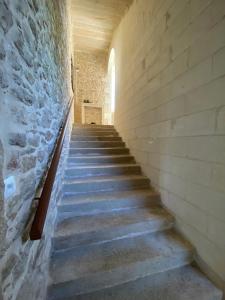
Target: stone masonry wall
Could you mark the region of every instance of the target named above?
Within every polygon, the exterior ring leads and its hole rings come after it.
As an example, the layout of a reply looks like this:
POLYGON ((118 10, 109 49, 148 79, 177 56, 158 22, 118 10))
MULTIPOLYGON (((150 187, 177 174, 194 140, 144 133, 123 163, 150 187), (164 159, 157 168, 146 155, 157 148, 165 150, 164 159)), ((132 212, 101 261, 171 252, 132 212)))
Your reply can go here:
POLYGON ((203 264, 207 265, 215 278, 219 281, 225 281, 225 167, 225 0, 136 0, 131 7, 119 26, 115 33, 112 45, 115 49, 116 59, 116 103, 115 124, 117 128, 147 175, 151 178, 153 186, 161 192, 163 202, 176 217, 178 227, 195 246, 203 264))
MULTIPOLYGON (((45 296, 48 267, 48 256, 51 244, 51 234, 53 230, 55 215, 55 202, 51 203, 45 228, 45 234, 42 240, 34 242, 23 240, 24 229, 29 218, 36 190, 45 172, 49 158, 53 148, 58 131, 71 95, 70 78, 70 56, 68 44, 68 17, 66 0, 0 0, 0 236, 1 240, 0 253, 0 289, 3 299, 16 299, 43 300, 45 296), (10 176, 14 176, 16 184, 16 192, 9 198, 4 197, 4 186, 3 181, 10 176)), ((62 166, 61 162, 52 196, 54 202, 60 197, 60 193, 62 166)))
POLYGON ((107 53, 101 52, 86 52, 88 53, 76 51, 75 54, 75 60, 76 68, 78 69, 76 82, 77 86, 76 98, 75 115, 75 121, 80 124, 81 120, 81 106, 84 100, 90 100, 94 106, 98 106, 102 107, 104 103, 105 98, 106 86, 107 64, 107 53))

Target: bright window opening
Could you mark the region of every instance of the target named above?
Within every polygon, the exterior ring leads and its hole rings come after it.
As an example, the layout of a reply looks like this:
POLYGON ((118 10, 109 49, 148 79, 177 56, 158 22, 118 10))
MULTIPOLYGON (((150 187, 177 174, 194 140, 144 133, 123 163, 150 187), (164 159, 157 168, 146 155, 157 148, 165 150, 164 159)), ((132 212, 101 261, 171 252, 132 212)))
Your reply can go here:
POLYGON ((110 85, 110 95, 111 109, 111 113, 114 114, 115 110, 115 96, 116 80, 115 75, 116 77, 115 70, 115 51, 116 50, 112 49, 110 54, 109 63, 109 67, 110 85))

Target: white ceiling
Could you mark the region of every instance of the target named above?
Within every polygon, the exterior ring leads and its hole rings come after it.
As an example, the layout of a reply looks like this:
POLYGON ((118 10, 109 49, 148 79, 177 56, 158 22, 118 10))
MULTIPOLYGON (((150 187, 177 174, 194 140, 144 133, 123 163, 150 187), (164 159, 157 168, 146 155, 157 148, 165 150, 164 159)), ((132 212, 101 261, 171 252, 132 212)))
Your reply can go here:
POLYGON ((108 50, 112 37, 113 32, 120 22, 121 19, 129 7, 133 0, 71 0, 72 32, 74 45, 76 50, 88 51, 93 50, 101 50, 105 51, 108 50))

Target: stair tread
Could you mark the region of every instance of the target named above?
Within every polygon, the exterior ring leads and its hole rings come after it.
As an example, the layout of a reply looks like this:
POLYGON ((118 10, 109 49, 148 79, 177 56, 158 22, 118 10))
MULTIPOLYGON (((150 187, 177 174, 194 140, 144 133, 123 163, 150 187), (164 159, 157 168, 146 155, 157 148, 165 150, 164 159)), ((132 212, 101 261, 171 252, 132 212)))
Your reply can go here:
POLYGON ((66 300, 131 300, 173 300, 222 300, 222 292, 217 288, 194 266, 184 266, 179 268, 158 274, 152 275, 126 283, 113 287, 90 293, 72 297, 64 298, 62 299, 66 300))
POLYGON ((99 201, 103 201, 107 200, 110 201, 117 200, 121 198, 127 197, 146 196, 151 196, 158 195, 160 194, 150 189, 142 189, 138 190, 138 189, 134 191, 118 191, 98 192, 89 194, 77 195, 76 196, 72 195, 68 196, 64 196, 62 201, 59 205, 69 205, 74 204, 87 203, 99 201))
POLYGON ((86 178, 80 177, 82 178, 69 179, 65 178, 64 181, 65 184, 76 184, 88 182, 101 182, 114 181, 118 181, 133 180, 137 180, 144 179, 148 180, 148 177, 147 177, 143 175, 117 175, 113 176, 103 176, 105 177, 99 176, 91 176, 86 178))
POLYGON ((125 226, 130 224, 150 222, 156 221, 160 221, 166 219, 172 220, 171 215, 162 208, 157 208, 149 209, 143 208, 137 209, 125 209, 108 212, 101 213, 96 215, 72 216, 71 217, 71 213, 60 213, 61 221, 57 224, 57 228, 55 234, 56 237, 74 234, 79 234, 89 232, 94 232, 103 230, 112 227, 118 227, 125 226))
POLYGON ((153 260, 159 261, 162 256, 165 257, 176 256, 180 253, 189 252, 193 250, 189 243, 188 243, 172 230, 154 233, 133 237, 110 241, 100 245, 96 244, 87 245, 76 248, 54 253, 53 251, 51 269, 51 273, 54 283, 64 282, 84 277, 97 272, 111 272, 112 269, 124 267, 126 265, 132 264, 138 261, 153 260))
POLYGON ((114 149, 112 150, 119 149, 129 149, 125 147, 70 147, 70 150, 76 149, 77 150, 81 150, 85 149, 86 151, 86 149, 91 150, 91 149, 93 150, 97 150, 101 149, 105 150, 109 150, 114 149))
POLYGON ((68 170, 75 169, 73 170, 88 169, 98 169, 105 168, 103 169, 110 168, 122 168, 126 167, 130 168, 135 167, 140 167, 140 165, 136 163, 123 163, 119 164, 113 163, 115 164, 104 164, 92 165, 88 165, 90 164, 79 166, 81 165, 73 166, 67 166, 66 171, 68 170))
POLYGON ((74 155, 70 155, 69 158, 95 158, 97 159, 102 158, 102 159, 109 158, 125 158, 130 157, 128 158, 133 158, 133 156, 129 154, 113 154, 111 155, 105 155, 97 156, 99 155, 94 155, 90 157, 90 155, 79 155, 81 156, 74 155))

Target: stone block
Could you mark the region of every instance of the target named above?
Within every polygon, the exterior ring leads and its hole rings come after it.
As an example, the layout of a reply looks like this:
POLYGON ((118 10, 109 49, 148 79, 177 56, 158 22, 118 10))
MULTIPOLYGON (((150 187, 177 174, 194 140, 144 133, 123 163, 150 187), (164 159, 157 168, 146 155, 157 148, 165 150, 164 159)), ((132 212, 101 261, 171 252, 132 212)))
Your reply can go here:
MULTIPOLYGON (((206 58, 215 53, 221 48, 225 46, 225 21, 222 21, 211 28, 207 34, 203 35, 191 45, 190 50, 189 61, 189 65, 190 67, 195 65, 206 58)), ((214 76, 216 77, 216 73, 214 76)))
MULTIPOLYGON (((219 77, 225 75, 225 48, 224 48, 219 51, 213 56, 213 76, 214 78, 219 77)), ((224 34, 225 32, 225 26, 224 27, 224 34)), ((225 38, 224 41, 225 43, 225 38)), ((225 25, 225 23, 223 24, 225 25)))
POLYGON ((217 125, 216 132, 219 134, 225 134, 225 107, 222 107, 218 112, 217 121, 217 125))
POLYGON ((2 30, 3 28, 4 33, 7 33, 12 26, 13 24, 13 19, 12 14, 6 2, 7 1, 1 1, 0 6, 0 22, 2 30))
POLYGON ((9 144, 12 145, 24 148, 26 146, 27 142, 27 138, 25 133, 10 133, 9 136, 9 144))
POLYGON ((216 111, 214 110, 209 110, 211 111, 206 111, 195 114, 184 116, 175 120, 172 125, 172 136, 190 136, 207 135, 211 135, 215 133, 216 115, 217 117, 216 111))
POLYGON ((218 108, 225 105, 225 100, 224 96, 225 90, 225 78, 221 78, 201 86, 187 94, 186 93, 185 107, 185 111, 188 115, 189 114, 215 108, 218 108))

